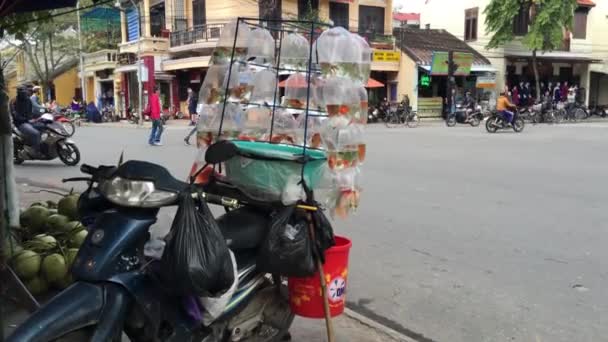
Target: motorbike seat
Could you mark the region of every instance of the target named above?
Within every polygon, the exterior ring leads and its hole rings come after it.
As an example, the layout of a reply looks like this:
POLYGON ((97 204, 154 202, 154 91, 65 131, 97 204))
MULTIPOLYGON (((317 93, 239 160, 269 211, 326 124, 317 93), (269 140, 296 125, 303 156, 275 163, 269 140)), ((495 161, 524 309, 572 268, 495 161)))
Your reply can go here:
POLYGON ((269 226, 269 217, 261 212, 249 207, 241 207, 241 208, 231 211, 219 217, 217 222, 222 233, 227 242, 229 248, 235 250, 256 249, 263 241, 267 234, 269 226))

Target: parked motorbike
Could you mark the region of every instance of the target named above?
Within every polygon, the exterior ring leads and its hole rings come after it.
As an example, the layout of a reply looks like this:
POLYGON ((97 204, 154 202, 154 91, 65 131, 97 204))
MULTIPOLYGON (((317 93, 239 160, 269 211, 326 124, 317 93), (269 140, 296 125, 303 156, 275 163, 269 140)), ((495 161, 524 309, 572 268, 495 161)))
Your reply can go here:
POLYGON ((490 133, 495 133, 499 130, 506 130, 512 128, 515 132, 519 133, 523 131, 525 124, 524 120, 520 116, 518 110, 515 110, 513 119, 511 123, 507 123, 504 119, 501 113, 497 111, 493 111, 490 116, 486 121, 486 130, 490 133))
MULTIPOLYGON (((89 233, 78 253, 71 271, 76 282, 53 298, 18 327, 5 342, 42 341, 53 341, 75 330, 85 334, 90 341, 118 341, 123 331, 132 342, 235 341, 277 342, 289 337, 288 331, 294 319, 285 291, 286 286, 280 277, 264 274, 256 270, 256 252, 266 236, 269 225, 271 206, 252 200, 234 200, 247 197, 231 186, 218 181, 196 191, 196 195, 205 198, 207 202, 233 208, 217 219, 221 231, 236 257, 238 269, 238 288, 221 316, 207 327, 189 315, 186 298, 173 295, 169 289, 171 284, 163 283, 159 275, 160 262, 142 255, 143 248, 150 235, 149 231, 161 207, 175 205, 179 194, 189 190, 191 185, 173 178, 163 166, 141 161, 129 161, 117 167, 82 165, 81 171, 91 177, 70 179, 64 181, 87 181, 90 187, 79 198, 79 213, 82 220, 95 221, 89 228, 89 233), (230 199, 222 196, 230 193, 230 199), (239 207, 243 202, 249 205, 239 207)), ((219 164, 232 157, 234 152, 210 146, 205 159, 210 164, 219 164)))
POLYGON ((74 141, 70 139, 70 135, 65 128, 60 122, 56 122, 52 114, 46 113, 41 116, 39 120, 46 125, 41 130, 41 141, 40 152, 34 151, 31 147, 27 145, 26 140, 16 127, 13 127, 12 136, 14 147, 14 164, 18 165, 27 160, 53 160, 58 157, 65 165, 72 166, 79 164, 80 158, 80 152, 74 141))
POLYGON ((470 108, 464 108, 460 103, 456 107, 456 112, 448 117, 445 124, 449 127, 454 127, 457 123, 464 124, 468 124, 474 127, 478 127, 484 118, 481 106, 477 105, 474 106, 474 109, 470 108))
POLYGON ((598 105, 592 104, 589 109, 589 112, 590 116, 594 116, 594 115, 599 117, 604 118, 607 116, 608 116, 608 109, 607 107, 602 105, 598 105))
POLYGON ((367 123, 376 123, 380 120, 379 117, 379 110, 373 106, 370 106, 368 109, 368 114, 367 123))

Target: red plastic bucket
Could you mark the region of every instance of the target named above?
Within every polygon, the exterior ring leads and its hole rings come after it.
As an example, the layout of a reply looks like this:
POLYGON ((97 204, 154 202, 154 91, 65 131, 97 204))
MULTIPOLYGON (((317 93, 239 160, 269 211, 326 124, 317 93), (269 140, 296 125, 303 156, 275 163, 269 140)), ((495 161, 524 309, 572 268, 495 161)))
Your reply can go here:
MULTIPOLYGON (((327 291, 331 316, 334 317, 343 313, 345 305, 345 299, 348 269, 348 262, 349 252, 352 245, 351 241, 345 237, 335 236, 336 245, 327 250, 325 255, 326 261, 323 267, 327 285, 327 291)), ((288 279, 288 285, 291 310, 297 315, 309 318, 325 318, 324 313, 322 292, 320 283, 319 274, 315 273, 313 276, 305 278, 296 278, 292 277, 288 279)))

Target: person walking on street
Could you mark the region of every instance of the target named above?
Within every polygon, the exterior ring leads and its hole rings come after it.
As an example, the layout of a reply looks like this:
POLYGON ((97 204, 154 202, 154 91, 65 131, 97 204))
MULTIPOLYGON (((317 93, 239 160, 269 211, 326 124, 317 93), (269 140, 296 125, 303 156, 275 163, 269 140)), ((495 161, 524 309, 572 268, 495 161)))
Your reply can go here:
POLYGON ((160 99, 159 95, 160 91, 158 86, 155 86, 154 93, 150 95, 149 102, 149 108, 150 118, 152 121, 152 127, 148 143, 155 146, 162 146, 161 139, 163 131, 163 127, 161 119, 161 108, 160 99))
POLYGON ((188 109, 191 120, 190 126, 194 126, 190 131, 188 135, 184 139, 185 145, 190 145, 190 138, 196 133, 197 129, 196 125, 198 118, 197 111, 196 113, 197 107, 197 96, 191 88, 188 88, 188 109))

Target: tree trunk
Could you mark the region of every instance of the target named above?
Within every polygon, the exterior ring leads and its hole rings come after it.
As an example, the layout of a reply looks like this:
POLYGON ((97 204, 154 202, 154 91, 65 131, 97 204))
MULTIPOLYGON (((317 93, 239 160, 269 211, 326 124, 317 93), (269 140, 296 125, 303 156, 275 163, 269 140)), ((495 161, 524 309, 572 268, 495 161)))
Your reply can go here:
POLYGON ((539 76, 537 58, 537 50, 533 50, 532 53, 532 65, 535 79, 536 89, 536 101, 540 101, 541 97, 540 81, 539 76))

